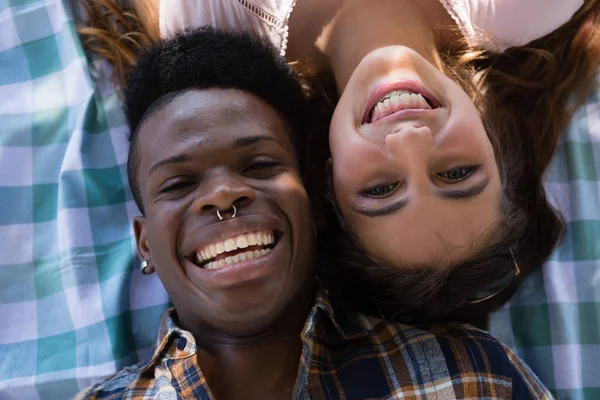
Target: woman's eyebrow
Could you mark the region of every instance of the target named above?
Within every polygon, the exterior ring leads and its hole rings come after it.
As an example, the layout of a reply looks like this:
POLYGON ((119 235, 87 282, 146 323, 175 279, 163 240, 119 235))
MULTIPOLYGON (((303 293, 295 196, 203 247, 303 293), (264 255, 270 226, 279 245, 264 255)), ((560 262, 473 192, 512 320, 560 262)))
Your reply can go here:
MULTIPOLYGON (((488 185, 490 181, 490 177, 484 180, 464 189, 451 189, 438 192, 438 196, 450 199, 467 199, 472 198, 480 194, 488 185)), ((357 207, 353 207, 353 210, 358 213, 370 217, 378 217, 393 214, 409 203, 409 198, 405 197, 395 202, 380 208, 374 209, 369 209, 357 207)))
POLYGON ((393 213, 405 206, 409 203, 409 197, 405 197, 395 202, 380 208, 374 209, 369 209, 357 207, 353 207, 353 210, 358 213, 370 217, 378 217, 388 215, 393 213))
POLYGON ((452 189, 442 190, 437 193, 441 197, 449 199, 468 199, 476 196, 480 194, 488 185, 490 181, 489 177, 484 180, 466 188, 456 189, 452 189))

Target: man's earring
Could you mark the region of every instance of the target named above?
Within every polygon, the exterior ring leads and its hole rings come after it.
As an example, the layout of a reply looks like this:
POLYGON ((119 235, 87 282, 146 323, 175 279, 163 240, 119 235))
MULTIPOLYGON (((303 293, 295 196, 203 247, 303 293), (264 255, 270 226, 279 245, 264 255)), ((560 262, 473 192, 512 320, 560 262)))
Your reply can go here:
POLYGON ((142 274, 147 275, 149 275, 153 273, 154 271, 154 267, 150 266, 146 260, 145 260, 141 262, 140 267, 142 274))

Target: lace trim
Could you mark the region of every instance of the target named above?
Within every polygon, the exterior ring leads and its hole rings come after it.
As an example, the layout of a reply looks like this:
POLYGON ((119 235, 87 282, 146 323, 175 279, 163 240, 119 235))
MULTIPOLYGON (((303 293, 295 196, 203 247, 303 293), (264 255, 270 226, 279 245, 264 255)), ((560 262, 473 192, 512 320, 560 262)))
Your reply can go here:
POLYGON ((284 21, 281 20, 275 16, 265 11, 260 7, 255 4, 249 0, 237 0, 240 4, 256 15, 270 24, 280 29, 284 29, 286 25, 284 21))
POLYGON ((288 12, 283 20, 267 12, 249 0, 237 0, 239 4, 269 24, 284 32, 280 34, 280 53, 282 56, 286 56, 289 32, 289 26, 288 22, 292 12, 296 4, 297 0, 292 0, 288 12))
POLYGON ((465 38, 469 39, 473 37, 473 33, 468 30, 464 21, 462 21, 460 17, 456 12, 454 8, 451 3, 451 0, 440 0, 443 6, 455 22, 459 28, 462 34, 465 38))
POLYGON ((509 47, 500 43, 492 36, 484 30, 475 25, 470 20, 468 24, 462 19, 460 14, 456 12, 455 8, 452 6, 453 0, 439 0, 456 23, 460 30, 462 35, 464 36, 470 45, 478 46, 493 52, 500 52, 509 47))
POLYGON ((289 19, 293 11, 296 4, 297 0, 292 0, 292 3, 291 3, 287 14, 285 18, 285 25, 281 46, 280 51, 282 56, 286 55, 288 41, 289 31, 289 19))

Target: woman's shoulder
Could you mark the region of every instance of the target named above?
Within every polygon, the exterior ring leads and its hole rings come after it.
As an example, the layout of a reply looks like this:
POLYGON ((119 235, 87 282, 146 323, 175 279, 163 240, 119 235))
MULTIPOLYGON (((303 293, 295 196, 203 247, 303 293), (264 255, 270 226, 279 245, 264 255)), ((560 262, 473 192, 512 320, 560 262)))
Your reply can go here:
POLYGON ((470 44, 494 51, 503 51, 509 47, 522 46, 555 30, 568 21, 583 4, 585 0, 440 0, 455 21, 470 44))

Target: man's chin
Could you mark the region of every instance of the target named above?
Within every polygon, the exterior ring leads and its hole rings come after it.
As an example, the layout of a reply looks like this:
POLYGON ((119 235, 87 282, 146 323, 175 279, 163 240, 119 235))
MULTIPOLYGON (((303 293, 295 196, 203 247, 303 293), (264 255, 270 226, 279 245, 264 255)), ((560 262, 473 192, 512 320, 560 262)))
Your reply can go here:
POLYGON ((307 293, 308 287, 290 287, 275 289, 271 289, 266 286, 261 290, 256 288, 246 291, 238 290, 234 297, 227 298, 226 294, 222 295, 219 304, 219 312, 215 315, 219 331, 229 336, 241 338, 246 337, 259 337, 281 328, 281 325, 294 321, 303 324, 311 303, 309 297, 313 292, 307 293))

